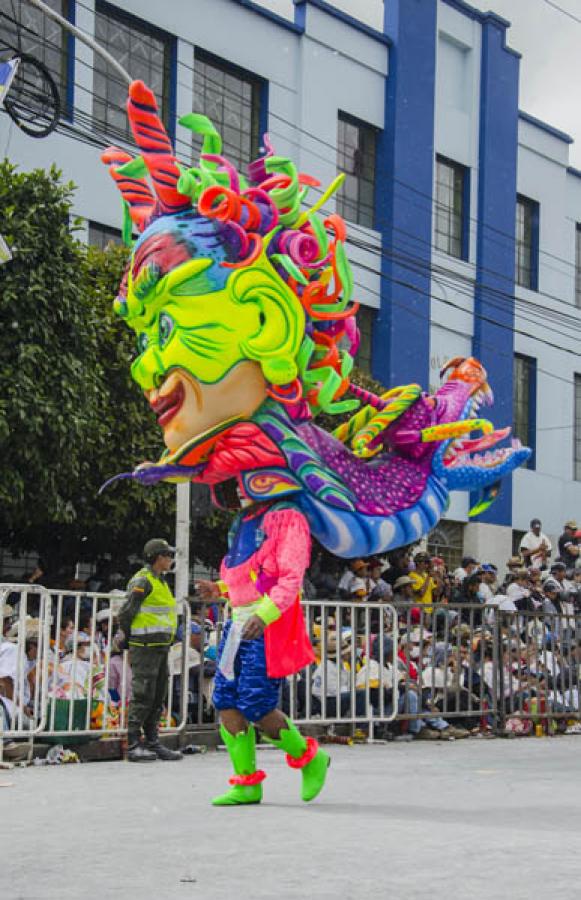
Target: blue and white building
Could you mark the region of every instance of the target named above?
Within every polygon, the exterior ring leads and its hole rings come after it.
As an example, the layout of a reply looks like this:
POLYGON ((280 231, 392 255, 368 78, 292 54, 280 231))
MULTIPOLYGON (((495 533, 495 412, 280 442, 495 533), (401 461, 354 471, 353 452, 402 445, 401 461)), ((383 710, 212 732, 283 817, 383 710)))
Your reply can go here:
MULTIPOLYGON (((51 5, 103 44, 133 76, 142 78, 156 90, 167 126, 184 161, 192 157, 192 135, 176 123, 178 117, 194 109, 212 117, 225 139, 225 153, 242 164, 259 149, 262 133, 268 131, 278 153, 291 155, 301 168, 328 184, 340 167, 348 175, 338 207, 348 221, 364 338, 359 361, 387 386, 415 381, 436 387, 440 365, 449 357, 475 354, 485 363, 496 397, 492 418, 499 424, 512 424, 516 435, 535 450, 529 468, 517 472, 488 513, 475 523, 468 523, 468 497, 457 496, 430 544, 454 562, 465 552, 503 564, 533 515, 542 518, 544 532, 557 537, 565 520, 581 515, 581 359, 577 348, 581 323, 581 173, 568 165, 570 137, 518 109, 520 54, 510 46, 510 24, 493 13, 481 13, 461 0, 395 0, 386 1, 384 29, 373 29, 322 0, 288 0, 287 16, 272 12, 272 4, 250 0, 51 0, 51 5)), ((87 46, 64 33, 23 0, 15 0, 22 49, 44 60, 59 86, 65 115, 58 130, 42 141, 27 138, 0 113, 0 147, 24 169, 57 163, 78 186, 75 211, 87 221, 87 240, 105 243, 119 228, 119 197, 99 157, 99 144, 130 142, 123 108, 127 87, 87 46)), ((0 47, 17 46, 12 0, 0 0, 0 47)))

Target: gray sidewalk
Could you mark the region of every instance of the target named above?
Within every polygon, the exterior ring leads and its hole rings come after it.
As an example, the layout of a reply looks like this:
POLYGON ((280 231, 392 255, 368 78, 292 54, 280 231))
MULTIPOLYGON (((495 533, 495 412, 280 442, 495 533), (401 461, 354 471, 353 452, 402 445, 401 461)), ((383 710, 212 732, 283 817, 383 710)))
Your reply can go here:
POLYGON ((224 788, 230 768, 223 752, 190 757, 179 763, 140 765, 105 763, 0 772, 0 782, 13 784, 0 790, 0 896, 6 900, 150 900, 217 900, 223 898, 301 898, 430 898, 446 900, 530 900, 533 896, 576 897, 581 869, 578 851, 581 835, 580 738, 537 739, 401 744, 330 748, 333 760, 327 790, 309 807, 299 801, 298 775, 285 766, 282 755, 270 748, 260 752, 260 765, 268 771, 264 805, 239 809, 211 808, 209 798, 224 788))

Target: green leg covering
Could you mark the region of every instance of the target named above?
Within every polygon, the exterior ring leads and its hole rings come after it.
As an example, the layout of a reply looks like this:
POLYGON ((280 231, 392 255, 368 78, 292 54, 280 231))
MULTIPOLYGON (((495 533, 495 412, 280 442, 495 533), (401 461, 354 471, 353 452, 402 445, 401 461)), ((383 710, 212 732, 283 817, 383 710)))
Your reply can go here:
MULTIPOLYGON (((326 752, 318 748, 312 759, 300 768, 302 775, 302 799, 306 802, 313 800, 321 791, 325 783, 328 768, 330 764, 330 758, 326 752)), ((279 739, 275 740, 267 737, 268 741, 280 749, 284 750, 293 760, 300 760, 310 747, 305 739, 291 720, 287 718, 287 729, 281 729, 279 739)))
MULTIPOLYGON (((251 724, 247 730, 233 735, 222 725, 220 731, 224 743, 228 750, 236 776, 243 778, 259 774, 256 770, 255 730, 251 724)), ((228 791, 212 800, 212 804, 216 806, 228 806, 260 803, 262 798, 262 783, 253 784, 234 784, 228 791)))

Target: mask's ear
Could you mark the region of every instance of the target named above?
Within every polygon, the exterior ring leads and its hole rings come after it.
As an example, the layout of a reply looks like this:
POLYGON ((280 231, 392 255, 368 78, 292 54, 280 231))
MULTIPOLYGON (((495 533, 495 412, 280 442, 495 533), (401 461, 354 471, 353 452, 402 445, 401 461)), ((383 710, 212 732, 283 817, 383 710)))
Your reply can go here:
POLYGON ((244 338, 241 342, 241 349, 247 358, 259 362, 266 380, 275 385, 287 384, 293 381, 298 373, 296 358, 303 338, 305 325, 305 314, 300 302, 289 288, 273 273, 256 266, 235 272, 228 281, 234 303, 244 304, 249 303, 256 305, 258 313, 259 327, 255 334, 244 338))

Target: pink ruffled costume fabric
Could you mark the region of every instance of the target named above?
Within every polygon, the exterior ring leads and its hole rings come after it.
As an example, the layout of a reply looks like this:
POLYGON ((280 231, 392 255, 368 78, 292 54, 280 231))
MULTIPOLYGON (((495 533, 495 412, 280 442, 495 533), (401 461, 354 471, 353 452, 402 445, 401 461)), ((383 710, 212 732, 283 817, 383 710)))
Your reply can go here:
POLYGON ((232 607, 242 606, 258 601, 266 592, 282 614, 296 601, 302 586, 303 578, 310 561, 311 543, 310 531, 305 517, 296 509, 280 509, 267 512, 263 520, 263 530, 266 537, 259 549, 249 559, 230 569, 223 560, 221 568, 221 578, 227 586, 229 601, 232 607), (255 584, 251 577, 252 570, 260 579, 255 584))

